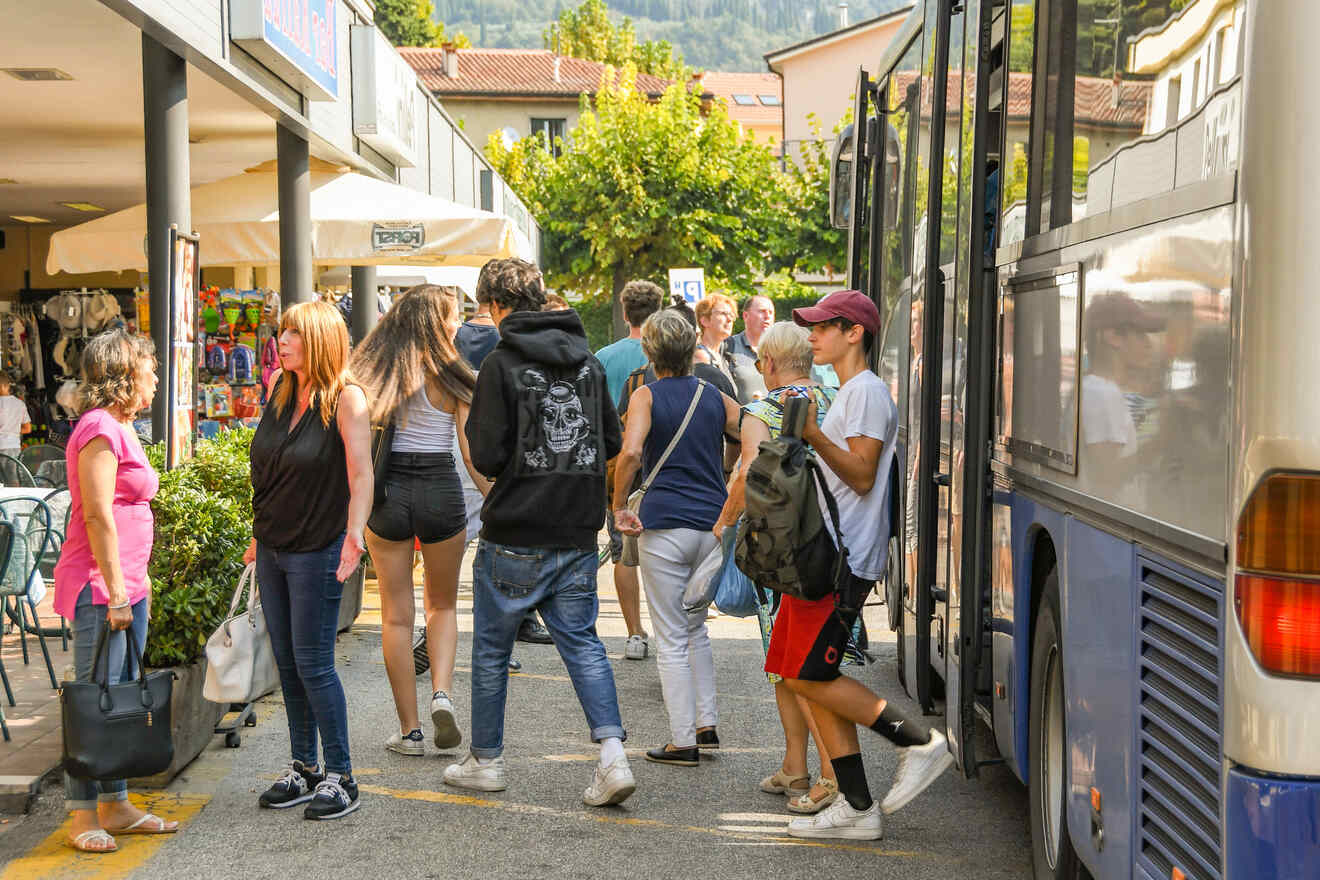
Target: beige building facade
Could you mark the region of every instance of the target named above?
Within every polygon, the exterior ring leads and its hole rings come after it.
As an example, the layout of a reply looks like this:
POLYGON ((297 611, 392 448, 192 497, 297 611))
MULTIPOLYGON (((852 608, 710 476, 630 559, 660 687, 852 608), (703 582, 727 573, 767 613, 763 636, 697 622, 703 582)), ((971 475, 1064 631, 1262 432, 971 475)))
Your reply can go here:
POLYGON ((794 155, 801 142, 822 139, 832 142, 834 128, 851 107, 860 68, 865 68, 873 77, 876 73, 875 66, 911 9, 910 6, 764 55, 768 68, 783 80, 783 133, 781 139, 786 155, 794 155), (814 114, 819 124, 819 135, 813 129, 810 114, 814 114))

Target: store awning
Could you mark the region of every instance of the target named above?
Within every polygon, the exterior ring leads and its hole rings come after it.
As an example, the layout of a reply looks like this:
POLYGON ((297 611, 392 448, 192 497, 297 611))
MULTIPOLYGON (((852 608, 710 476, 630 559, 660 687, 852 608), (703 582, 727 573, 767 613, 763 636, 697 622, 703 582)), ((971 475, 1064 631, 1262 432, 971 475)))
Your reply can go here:
MULTIPOLYGON (((519 256, 532 258, 526 241, 509 218, 475 209, 391 183, 380 181, 313 158, 310 172, 313 261, 321 265, 479 266, 492 259, 519 256)), ((192 226, 201 237, 200 254, 202 266, 265 266, 279 263, 278 197, 276 163, 272 160, 229 178, 193 188, 191 196, 192 226)), ((139 205, 55 233, 51 240, 46 271, 77 273, 131 270, 145 271, 146 208, 139 205)))

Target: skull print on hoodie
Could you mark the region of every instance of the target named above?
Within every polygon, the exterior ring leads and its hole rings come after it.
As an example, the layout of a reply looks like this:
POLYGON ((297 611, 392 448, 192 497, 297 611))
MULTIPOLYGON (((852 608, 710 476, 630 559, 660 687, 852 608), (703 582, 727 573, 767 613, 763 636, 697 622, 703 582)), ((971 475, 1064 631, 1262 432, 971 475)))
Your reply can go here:
POLYGON ((618 417, 609 397, 603 368, 592 355, 579 317, 572 311, 515 312, 500 323, 501 341, 482 364, 466 429, 474 466, 495 483, 482 508, 483 539, 511 546, 594 549, 606 512, 605 462, 620 451, 622 440, 618 417))

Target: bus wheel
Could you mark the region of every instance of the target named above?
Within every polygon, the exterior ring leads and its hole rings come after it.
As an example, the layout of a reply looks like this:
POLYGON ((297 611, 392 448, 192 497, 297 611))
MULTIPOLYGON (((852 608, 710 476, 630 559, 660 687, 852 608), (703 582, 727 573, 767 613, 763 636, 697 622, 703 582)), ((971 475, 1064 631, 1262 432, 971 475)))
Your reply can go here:
POLYGON ((1066 818, 1067 761, 1061 621, 1057 568, 1046 577, 1036 623, 1032 649, 1029 742, 1029 807, 1035 880, 1073 880, 1081 876, 1079 863, 1068 833, 1066 818))

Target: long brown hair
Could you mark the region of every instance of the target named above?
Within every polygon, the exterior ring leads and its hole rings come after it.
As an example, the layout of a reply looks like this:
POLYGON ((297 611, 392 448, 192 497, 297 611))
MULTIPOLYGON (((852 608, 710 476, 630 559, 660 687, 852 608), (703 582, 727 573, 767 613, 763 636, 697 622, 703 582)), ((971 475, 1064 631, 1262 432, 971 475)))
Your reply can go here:
POLYGON ((431 285, 418 285, 402 294, 366 338, 356 346, 349 371, 366 392, 371 404, 371 420, 379 425, 385 423, 408 398, 422 389, 428 377, 435 379, 442 388, 463 404, 470 404, 475 386, 475 375, 458 353, 445 327, 445 322, 457 315, 459 307, 454 289, 431 285))
MULTIPOLYGON (((333 418, 340 393, 349 382, 345 370, 349 349, 349 338, 343 318, 336 307, 325 301, 297 303, 284 311, 279 324, 279 333, 289 329, 299 333, 302 341, 304 368, 310 390, 309 406, 318 405, 323 425, 328 426, 333 418)), ((296 378, 290 377, 291 381, 280 381, 271 400, 277 412, 282 415, 294 399, 296 378)))

